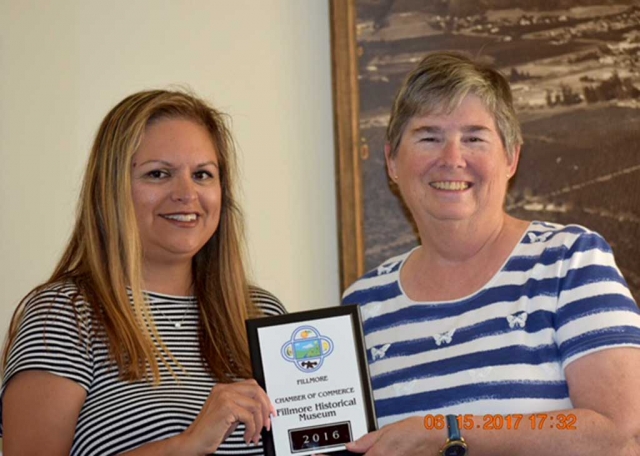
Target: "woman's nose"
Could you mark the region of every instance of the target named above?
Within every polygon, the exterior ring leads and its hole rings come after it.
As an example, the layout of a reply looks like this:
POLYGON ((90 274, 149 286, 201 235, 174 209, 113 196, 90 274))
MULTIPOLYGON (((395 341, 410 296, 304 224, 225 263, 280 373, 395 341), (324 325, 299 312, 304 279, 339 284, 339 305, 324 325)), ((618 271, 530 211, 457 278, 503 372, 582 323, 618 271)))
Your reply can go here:
POLYGON ((191 202, 197 198, 196 184, 195 183, 190 176, 177 176, 174 182, 171 195, 172 200, 182 202, 191 202))
POLYGON ((463 153, 460 142, 456 140, 447 140, 442 148, 440 157, 440 161, 443 166, 456 167, 464 167, 466 163, 464 159, 463 153))

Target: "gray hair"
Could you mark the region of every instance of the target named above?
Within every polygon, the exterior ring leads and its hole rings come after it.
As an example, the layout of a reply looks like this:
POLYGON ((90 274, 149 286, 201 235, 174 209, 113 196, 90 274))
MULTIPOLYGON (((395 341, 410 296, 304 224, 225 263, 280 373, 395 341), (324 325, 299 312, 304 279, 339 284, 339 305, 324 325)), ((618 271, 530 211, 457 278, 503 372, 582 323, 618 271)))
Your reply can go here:
POLYGON ((409 121, 414 117, 436 112, 451 113, 469 93, 478 96, 494 119, 509 160, 513 159, 516 149, 523 143, 520 125, 513 106, 512 94, 507 80, 500 72, 489 66, 474 60, 461 53, 451 52, 436 52, 427 55, 408 76, 402 85, 395 98, 386 135, 387 140, 391 148, 391 158, 395 157, 405 129, 409 121))

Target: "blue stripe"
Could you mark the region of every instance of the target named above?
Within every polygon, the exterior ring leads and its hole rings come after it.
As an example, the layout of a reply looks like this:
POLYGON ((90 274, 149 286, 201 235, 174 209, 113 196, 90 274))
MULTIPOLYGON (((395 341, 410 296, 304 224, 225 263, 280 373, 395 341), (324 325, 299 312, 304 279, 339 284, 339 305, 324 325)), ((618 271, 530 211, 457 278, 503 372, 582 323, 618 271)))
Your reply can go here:
POLYGON ((370 350, 368 350, 368 359, 370 364, 372 364, 395 357, 413 355, 431 350, 435 350, 462 344, 485 337, 498 335, 514 331, 524 331, 527 333, 533 333, 550 328, 554 328, 555 324, 554 319, 554 314, 551 312, 540 310, 529 314, 524 328, 511 328, 506 317, 497 317, 463 328, 457 328, 451 343, 444 345, 438 346, 433 336, 393 343, 386 351, 384 358, 379 358, 374 360, 370 350))
POLYGON ((579 353, 606 346, 624 344, 628 344, 640 346, 640 328, 633 326, 615 326, 584 333, 576 337, 567 340, 560 344, 560 352, 563 361, 579 353))
POLYGON ((343 304, 358 304, 363 305, 373 301, 387 300, 402 294, 397 282, 396 280, 390 283, 380 286, 373 286, 370 288, 356 291, 344 297, 343 304))
POLYGON ((365 273, 360 279, 366 279, 370 278, 375 277, 378 275, 377 270, 377 268, 375 268, 365 273))
MULTIPOLYGON (((418 304, 364 320, 364 328, 368 334, 379 331, 410 323, 425 322, 437 319, 455 317, 463 314, 501 301, 514 302, 526 297, 530 299, 539 296, 557 296, 560 289, 567 291, 584 285, 588 283, 607 282, 616 282, 626 286, 624 280, 617 270, 609 266, 592 265, 575 270, 569 271, 564 279, 553 277, 541 280, 529 279, 522 285, 506 285, 488 289, 466 300, 448 304, 418 304)), ((370 302, 385 300, 401 294, 396 282, 385 286, 373 288, 354 293, 345 299, 345 303, 358 303, 365 305, 370 302), (359 299, 350 299, 357 293, 359 299)))
POLYGON ((566 292, 566 291, 589 284, 601 282, 615 282, 624 285, 626 288, 626 282, 619 272, 614 267, 607 265, 590 265, 584 267, 568 271, 565 277, 560 279, 561 281, 561 289, 566 292))
POLYGON ((460 386, 410 395, 378 400, 375 401, 376 411, 378 418, 403 413, 409 413, 424 410, 430 410, 484 399, 491 400, 532 398, 553 399, 564 399, 570 396, 565 382, 509 381, 511 382, 494 382, 460 386))
POLYGON ((598 236, 598 234, 594 232, 589 231, 583 227, 576 225, 568 225, 563 227, 559 230, 556 231, 559 233, 566 233, 582 235, 594 235, 598 236))
POLYGON ((568 249, 564 246, 546 248, 540 255, 522 256, 515 256, 510 259, 504 267, 503 270, 509 272, 528 272, 536 266, 541 265, 546 266, 554 264, 561 260, 566 256, 568 249))
POLYGON ((605 253, 612 254, 611 248, 602 237, 595 233, 583 233, 570 248, 564 245, 553 247, 546 247, 542 253, 528 256, 513 256, 504 267, 504 271, 514 271, 527 272, 539 265, 546 266, 554 264, 559 261, 570 259, 576 253, 582 253, 594 250, 598 250, 605 253))
POLYGON ((557 312, 557 320, 558 324, 557 329, 576 319, 594 314, 619 311, 630 311, 639 315, 640 311, 632 299, 626 296, 618 294, 603 294, 601 295, 593 296, 572 302, 561 307, 557 312))
POLYGON ((380 389, 397 383, 440 376, 455 373, 462 371, 490 366, 500 366, 512 364, 527 364, 536 365, 551 362, 557 362, 559 358, 558 348, 554 345, 547 345, 530 348, 523 346, 511 346, 493 350, 471 353, 441 360, 419 364, 372 377, 372 385, 374 389, 380 389))
MULTIPOLYGON (((443 318, 455 317, 474 310, 503 301, 508 302, 515 302, 520 300, 524 297, 531 298, 538 296, 557 296, 558 290, 558 277, 539 280, 530 279, 522 285, 506 285, 488 289, 465 300, 454 303, 440 304, 417 304, 392 312, 366 319, 363 324, 366 333, 368 334, 405 324, 430 321, 443 318)), ((369 302, 382 300, 374 294, 370 288, 369 302)))
POLYGON ((576 239, 569 251, 569 257, 573 256, 574 253, 579 252, 586 252, 592 250, 598 250, 607 253, 612 253, 611 248, 604 238, 598 234, 593 232, 585 232, 576 239))

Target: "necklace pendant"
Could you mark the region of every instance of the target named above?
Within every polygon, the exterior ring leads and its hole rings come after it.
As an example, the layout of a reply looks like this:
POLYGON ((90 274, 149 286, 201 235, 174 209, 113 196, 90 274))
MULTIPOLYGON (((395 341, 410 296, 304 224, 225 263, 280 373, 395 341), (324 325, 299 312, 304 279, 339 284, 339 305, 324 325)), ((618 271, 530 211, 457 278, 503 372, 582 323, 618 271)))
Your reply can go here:
POLYGON ((175 324, 174 322, 174 326, 176 329, 180 329, 182 326, 181 322, 176 322, 175 324))

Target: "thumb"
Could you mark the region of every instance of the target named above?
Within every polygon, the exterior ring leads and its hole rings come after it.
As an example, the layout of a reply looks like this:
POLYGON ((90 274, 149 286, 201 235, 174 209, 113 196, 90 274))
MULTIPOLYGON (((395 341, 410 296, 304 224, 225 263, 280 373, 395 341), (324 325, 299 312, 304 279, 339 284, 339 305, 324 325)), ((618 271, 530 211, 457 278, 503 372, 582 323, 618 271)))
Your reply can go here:
POLYGON ((347 450, 356 453, 364 453, 368 451, 378 439, 378 435, 379 431, 375 431, 365 435, 356 441, 347 443, 346 448, 347 450))

